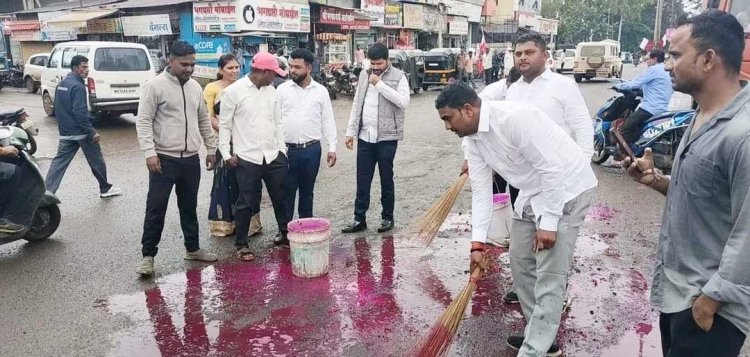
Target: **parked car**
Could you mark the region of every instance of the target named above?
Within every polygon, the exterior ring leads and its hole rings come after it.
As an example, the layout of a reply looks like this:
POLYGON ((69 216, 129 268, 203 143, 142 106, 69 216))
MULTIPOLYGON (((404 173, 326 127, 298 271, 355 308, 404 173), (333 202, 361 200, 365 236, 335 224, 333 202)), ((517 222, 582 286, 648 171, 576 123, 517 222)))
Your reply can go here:
POLYGON ((30 56, 23 68, 23 78, 26 89, 30 93, 37 93, 41 84, 41 75, 42 71, 47 65, 50 53, 40 53, 30 56))
POLYGON ((620 43, 613 40, 605 40, 597 42, 582 42, 577 45, 573 71, 575 80, 580 83, 584 79, 589 80, 595 77, 608 78, 616 77, 621 79, 622 69, 622 62, 620 58, 620 43))
POLYGON ((64 79, 70 71, 70 63, 73 56, 78 55, 83 55, 89 58, 89 74, 85 81, 88 88, 88 101, 89 109, 97 119, 101 119, 118 116, 126 113, 137 113, 139 99, 144 85, 157 75, 147 48, 143 44, 119 42, 75 41, 70 42, 59 43, 55 46, 49 58, 48 65, 42 70, 41 83, 43 106, 46 114, 54 117, 54 97, 57 84, 64 79))
POLYGON ((557 65, 556 70, 558 73, 571 72, 574 70, 575 54, 576 53, 575 49, 562 49, 556 51, 557 65))
POLYGON ((629 52, 621 52, 620 57, 623 64, 626 64, 633 63, 633 55, 629 52))
POLYGON ((551 50, 547 50, 548 58, 548 60, 546 62, 546 69, 555 70, 556 66, 557 68, 556 62, 557 64, 556 58, 551 50))

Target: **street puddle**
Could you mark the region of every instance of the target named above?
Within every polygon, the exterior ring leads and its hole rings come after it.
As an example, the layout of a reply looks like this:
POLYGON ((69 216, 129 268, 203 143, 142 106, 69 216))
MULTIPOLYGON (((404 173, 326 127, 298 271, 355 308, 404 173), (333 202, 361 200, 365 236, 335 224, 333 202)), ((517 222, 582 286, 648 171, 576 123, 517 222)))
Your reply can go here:
MULTIPOLYGON (((344 356, 407 356, 468 281, 469 214, 452 215, 431 250, 413 246, 413 242, 387 237, 335 240, 331 246, 331 266, 329 275, 312 279, 297 278, 292 274, 288 250, 274 249, 250 263, 225 262, 159 278, 154 287, 143 292, 97 299, 96 306, 119 319, 124 327, 112 335, 112 356, 286 356, 309 355, 344 356)), ((640 273, 615 267, 602 267, 595 261, 609 246, 598 237, 582 237, 578 244, 576 266, 581 273, 571 275, 569 291, 574 300, 571 311, 565 315, 558 338, 568 356, 657 356, 653 349, 659 334, 651 324, 657 320, 647 303, 648 285, 640 273)), ((492 247, 490 253, 495 263, 478 285, 449 355, 492 356, 515 356, 504 342, 506 336, 523 332, 523 318, 519 306, 505 304, 501 297, 511 286, 507 250, 492 247)))

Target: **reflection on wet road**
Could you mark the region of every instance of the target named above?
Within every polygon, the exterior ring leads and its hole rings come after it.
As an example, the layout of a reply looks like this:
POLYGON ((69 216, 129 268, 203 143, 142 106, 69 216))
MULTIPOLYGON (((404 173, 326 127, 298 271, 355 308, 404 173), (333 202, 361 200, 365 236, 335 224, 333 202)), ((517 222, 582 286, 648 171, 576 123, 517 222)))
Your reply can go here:
MULTIPOLYGON (((468 248, 470 215, 451 215, 434 247, 425 249, 407 240, 390 237, 333 241, 331 249, 331 269, 328 275, 312 279, 297 278, 292 274, 287 250, 277 250, 251 263, 227 262, 160 278, 154 287, 142 293, 113 296, 97 305, 110 313, 126 319, 128 326, 112 336, 112 355, 215 356, 294 356, 302 355, 349 356, 406 356, 469 278, 464 254, 468 248)), ((569 290, 574 305, 564 318, 558 338, 567 356, 660 356, 656 316, 648 304, 648 280, 638 271, 618 267, 617 258, 607 254, 609 243, 617 235, 605 233, 580 237, 569 290)), ((503 304, 502 295, 510 286, 508 252, 497 247, 491 251, 496 263, 479 283, 450 355, 473 356, 514 356, 503 340, 510 334, 522 332, 523 324, 519 306, 503 304)))

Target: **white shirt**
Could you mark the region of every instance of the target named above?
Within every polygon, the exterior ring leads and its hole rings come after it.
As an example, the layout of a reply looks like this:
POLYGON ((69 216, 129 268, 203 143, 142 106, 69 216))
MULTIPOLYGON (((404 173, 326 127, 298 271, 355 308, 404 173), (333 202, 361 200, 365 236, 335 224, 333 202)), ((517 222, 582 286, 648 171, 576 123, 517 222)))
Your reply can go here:
POLYGON ((486 87, 479 93, 479 97, 484 101, 500 101, 505 100, 508 92, 507 77, 500 80, 491 84, 486 87))
MULTIPOLYGON (((380 80, 375 86, 368 84, 368 90, 366 91, 362 114, 362 124, 359 133, 359 139, 371 143, 377 143, 378 131, 379 101, 379 95, 381 95, 396 106, 402 109, 407 109, 410 99, 410 93, 409 84, 404 74, 395 90, 380 80)), ((346 135, 352 137, 357 134, 358 120, 356 113, 356 108, 353 108, 351 113, 346 135)), ((368 76, 365 71, 362 75, 368 76)))
POLYGON ((493 54, 491 50, 489 53, 482 54, 482 60, 483 68, 488 69, 493 68, 492 60, 493 54))
POLYGON ((312 80, 308 86, 303 88, 290 79, 277 88, 277 97, 280 102, 282 121, 284 125, 285 143, 302 144, 315 140, 320 140, 324 135, 329 146, 329 152, 335 153, 337 144, 335 119, 328 91, 325 87, 312 80))
POLYGON ((572 80, 549 70, 546 70, 529 84, 522 79, 511 85, 506 96, 506 100, 527 102, 534 105, 545 113, 569 135, 573 138, 589 157, 594 153, 593 145, 594 127, 583 97, 576 83, 572 80))
POLYGON ((259 88, 252 83, 247 75, 227 87, 223 92, 219 117, 219 149, 224 158, 230 158, 230 141, 232 142, 234 154, 243 160, 259 165, 263 164, 264 158, 266 163, 270 163, 276 159, 279 153, 286 153, 283 124, 281 118, 281 110, 275 89, 270 85, 259 88))
POLYGON ((492 212, 492 172, 495 171, 520 191, 514 210, 520 215, 527 201, 531 204, 540 230, 557 231, 558 222, 562 216, 565 203, 587 190, 596 187, 598 183, 590 164, 590 159, 562 129, 555 125, 551 119, 540 110, 525 103, 505 101, 482 101, 478 132, 466 138, 466 146, 472 192, 472 218, 473 222, 472 241, 485 242, 492 212))

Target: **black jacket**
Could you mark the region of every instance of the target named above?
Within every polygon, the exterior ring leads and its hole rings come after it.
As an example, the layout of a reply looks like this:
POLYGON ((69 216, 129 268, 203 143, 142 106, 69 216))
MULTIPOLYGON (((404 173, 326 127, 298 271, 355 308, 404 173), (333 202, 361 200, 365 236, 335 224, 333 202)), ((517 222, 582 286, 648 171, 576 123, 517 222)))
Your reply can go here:
POLYGON ((67 75, 65 79, 59 83, 56 89, 54 103, 55 116, 58 122, 59 136, 66 136, 87 135, 89 139, 93 139, 95 134, 91 121, 87 103, 87 89, 84 83, 84 79, 76 73, 72 72, 67 75))

